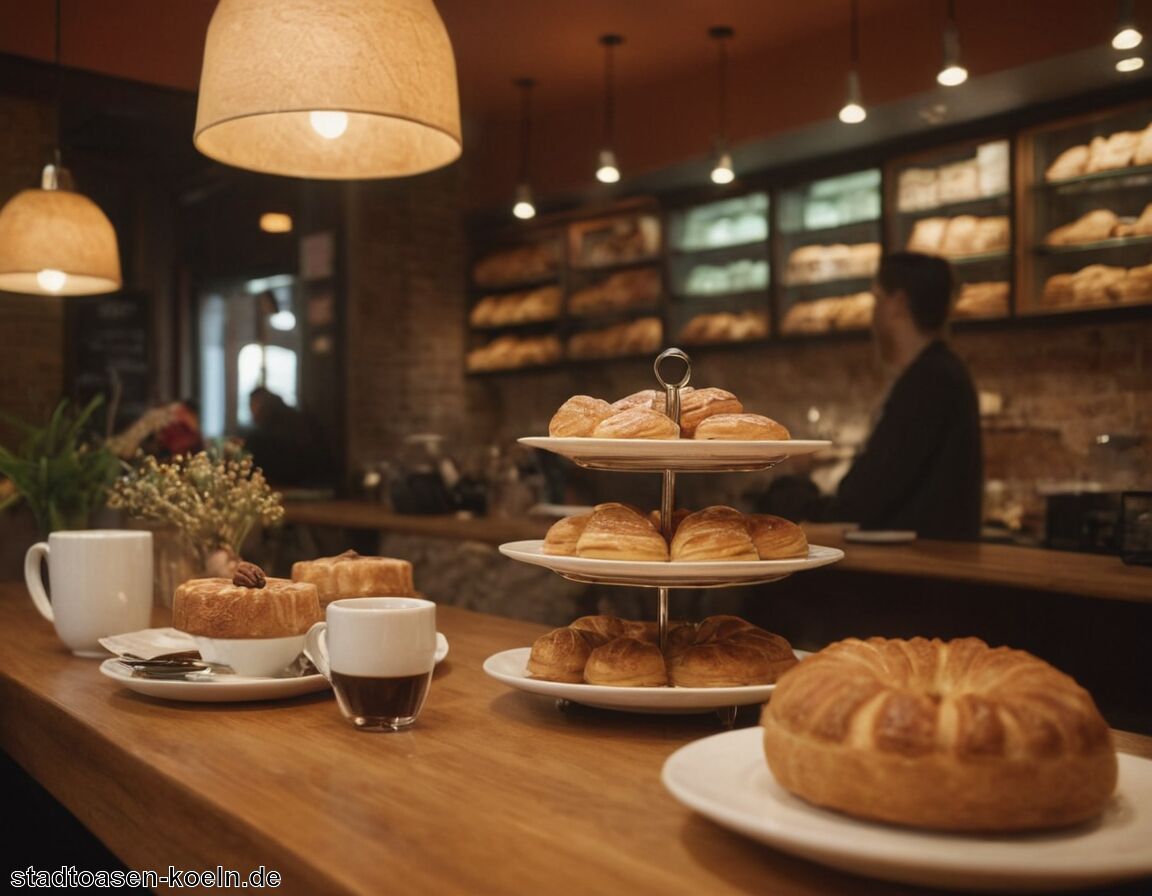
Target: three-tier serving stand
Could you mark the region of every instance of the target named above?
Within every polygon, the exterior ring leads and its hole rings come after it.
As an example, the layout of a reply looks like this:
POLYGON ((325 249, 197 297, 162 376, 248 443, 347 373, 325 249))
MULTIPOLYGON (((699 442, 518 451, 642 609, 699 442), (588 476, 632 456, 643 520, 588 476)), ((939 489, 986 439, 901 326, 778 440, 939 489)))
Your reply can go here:
MULTIPOLYGON (((563 454, 579 466, 591 469, 621 472, 659 472, 662 477, 660 520, 662 533, 667 541, 671 541, 677 472, 749 472, 767 470, 790 456, 827 447, 830 442, 792 441, 784 443, 726 442, 696 442, 692 440, 633 440, 559 439, 530 437, 518 440, 523 444, 563 454)), ((579 560, 523 554, 518 545, 502 545, 501 551, 514 559, 546 566, 565 578, 583 583, 654 588, 658 595, 657 621, 661 650, 665 645, 669 622, 669 593, 671 588, 721 588, 765 583, 782 579, 793 572, 832 563, 844 556, 838 549, 810 547, 810 557, 802 562, 789 564, 776 561, 694 563, 690 580, 678 574, 685 566, 678 563, 658 564, 663 569, 654 576, 648 569, 657 564, 638 564, 646 568, 643 574, 628 571, 637 567, 616 560, 590 564, 579 560)), ((657 357, 653 366, 656 379, 664 393, 666 415, 679 423, 682 391, 691 380, 691 363, 687 354, 678 348, 668 348, 657 357), (674 369, 677 375, 664 374, 674 369)), ((722 721, 730 726, 739 707, 734 706, 717 709, 722 721)))

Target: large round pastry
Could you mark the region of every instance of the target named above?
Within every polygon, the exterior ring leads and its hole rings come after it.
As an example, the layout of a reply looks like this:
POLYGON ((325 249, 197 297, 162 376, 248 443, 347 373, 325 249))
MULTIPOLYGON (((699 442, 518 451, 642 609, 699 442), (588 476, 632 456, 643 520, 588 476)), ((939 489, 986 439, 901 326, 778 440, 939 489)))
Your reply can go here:
POLYGON ((252 564, 242 564, 234 579, 218 578, 203 578, 186 581, 176 588, 173 600, 173 627, 192 635, 216 639, 267 639, 286 638, 305 634, 312 625, 323 619, 315 586, 279 578, 265 578, 262 573, 245 581, 245 568, 252 564))
POLYGON ((322 609, 336 599, 375 596, 416 596, 411 563, 401 559, 361 555, 350 549, 340 555, 293 563, 292 581, 310 583, 316 587, 322 609))
POLYGON ((814 804, 861 817, 905 825, 955 831, 1011 831, 1066 826, 1100 814, 1117 784, 1117 763, 1110 731, 1089 694, 1068 676, 1029 653, 1004 647, 992 648, 977 638, 892 640, 875 638, 835 642, 782 676, 762 716, 764 752, 771 771, 782 787, 814 804))

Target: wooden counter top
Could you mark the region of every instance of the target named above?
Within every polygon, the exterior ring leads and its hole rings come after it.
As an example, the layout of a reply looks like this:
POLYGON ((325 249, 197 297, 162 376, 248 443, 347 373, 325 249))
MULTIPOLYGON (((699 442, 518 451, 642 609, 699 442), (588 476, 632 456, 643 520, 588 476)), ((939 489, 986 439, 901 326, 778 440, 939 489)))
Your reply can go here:
MULTIPOLYGON (((706 821, 674 801, 659 781, 663 762, 677 747, 718 731, 716 716, 645 716, 573 707, 563 712, 547 699, 508 689, 481 672, 482 660, 498 650, 527 645, 544 627, 447 607, 438 608, 438 623, 452 650, 435 675, 427 706, 416 728, 395 735, 358 733, 341 718, 330 693, 259 703, 179 703, 137 695, 99 674, 96 662, 68 655, 20 585, 0 585, 0 744, 134 870, 234 868, 244 874, 261 865, 281 873, 285 893, 522 894, 526 893, 727 894, 898 894, 919 890, 850 876, 784 855, 706 821)), ((1120 749, 1152 757, 1152 738, 1118 733, 1120 749)), ((743 712, 743 724, 755 724, 755 712, 743 712)))
MULTIPOLYGON (((874 545, 845 542, 843 525, 811 524, 805 526, 811 542, 844 549, 845 557, 835 568, 847 571, 918 576, 1081 595, 1086 597, 1152 603, 1152 567, 1125 566, 1118 557, 1047 550, 1007 545, 922 540, 903 545, 874 545)), ((421 516, 390 513, 382 505, 356 501, 313 501, 286 504, 286 522, 343 527, 481 541, 492 544, 543 537, 553 519, 545 518, 504 519, 496 518, 460 519, 448 516, 421 516)))

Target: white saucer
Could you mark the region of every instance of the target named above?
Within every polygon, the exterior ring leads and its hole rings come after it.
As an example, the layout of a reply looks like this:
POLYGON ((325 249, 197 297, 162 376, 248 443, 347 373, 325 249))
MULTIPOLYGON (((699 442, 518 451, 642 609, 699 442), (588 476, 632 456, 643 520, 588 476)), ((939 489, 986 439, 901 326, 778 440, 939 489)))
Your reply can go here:
POLYGON ((653 587, 718 587, 769 582, 783 578, 795 572, 817 568, 841 560, 845 554, 840 549, 810 544, 807 557, 779 560, 676 562, 607 560, 543 554, 543 540, 526 540, 499 545, 500 552, 515 560, 545 567, 561 575, 578 581, 653 587))
MULTIPOLYGON (((597 708, 652 714, 680 714, 701 713, 728 707, 761 704, 766 702, 775 688, 774 684, 724 688, 630 687, 617 687, 547 681, 530 677, 526 670, 531 647, 506 650, 488 657, 483 666, 484 671, 493 678, 515 689, 597 708)), ((797 650, 796 654, 800 659, 809 654, 797 650)))
POLYGON ((1068 829, 1036 834, 990 835, 948 834, 873 823, 815 807, 787 792, 775 782, 762 753, 762 731, 759 726, 702 738, 679 749, 663 764, 662 781, 677 800, 721 825, 780 850, 856 874, 897 882, 965 891, 1039 891, 1097 886, 1152 874, 1152 761, 1120 753, 1118 790, 1099 820, 1068 829))

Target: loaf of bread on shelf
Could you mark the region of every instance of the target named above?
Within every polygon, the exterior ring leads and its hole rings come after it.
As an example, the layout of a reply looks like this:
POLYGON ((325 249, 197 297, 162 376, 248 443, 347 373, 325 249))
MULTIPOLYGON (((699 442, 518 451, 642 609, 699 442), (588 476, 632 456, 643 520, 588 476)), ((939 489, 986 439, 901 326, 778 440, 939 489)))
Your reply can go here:
POLYGON ((1133 153, 1132 164, 1137 166, 1152 165, 1152 122, 1141 131, 1133 153))
POLYGON ((915 222, 906 245, 908 251, 918 252, 928 254, 940 254, 945 232, 949 224, 949 219, 945 217, 927 217, 915 222))
POLYGON ((871 323, 875 300, 874 295, 870 292, 862 292, 838 298, 833 305, 832 322, 834 330, 849 330, 867 328, 871 323))
POLYGON ((241 574, 239 567, 236 578, 202 578, 189 580, 177 586, 173 596, 172 623, 174 628, 192 635, 220 639, 273 639, 304 635, 313 624, 323 619, 316 585, 264 576, 262 572, 257 580, 264 584, 250 584, 241 574))
POLYGON ((466 365, 469 371, 485 371, 511 369, 555 363, 562 357, 562 350, 559 338, 553 335, 534 337, 507 334, 498 337, 485 345, 472 350, 467 354, 466 365))
POLYGON ((657 269, 650 267, 617 272, 596 283, 573 292, 569 298, 568 309, 571 314, 586 315, 652 306, 658 300, 661 289, 660 275, 657 269))
POLYGON ((1098 264, 1086 266, 1075 273, 1072 278, 1072 299, 1074 304, 1105 304, 1119 299, 1121 286, 1127 275, 1126 269, 1121 267, 1098 264))
POLYGON ((786 334, 810 334, 827 332, 832 329, 835 311, 834 300, 828 299, 796 301, 785 314, 781 324, 781 331, 786 334))
POLYGON ((763 338, 768 335, 768 321, 765 312, 747 311, 738 313, 726 312, 718 312, 699 314, 690 319, 680 330, 680 340, 687 344, 705 344, 723 342, 739 342, 763 338))
POLYGON ((633 622, 606 616, 581 617, 566 627, 555 629, 539 637, 533 644, 527 664, 528 675, 542 680, 619 687, 737 687, 773 683, 786 671, 797 664, 795 653, 786 639, 734 616, 709 616, 698 624, 672 623, 667 630, 665 647, 662 652, 655 623, 633 622))
POLYGON ((1128 268, 1124 279, 1115 290, 1115 296, 1118 301, 1125 302, 1139 302, 1152 300, 1152 264, 1128 268))
POLYGON ((1008 281, 982 281, 963 284, 953 309, 953 316, 957 318, 970 318, 1004 316, 1008 314, 1010 285, 1008 281))
POLYGON ((978 219, 976 229, 971 241, 971 252, 975 254, 1000 252, 1007 251, 1010 245, 1010 225, 1008 216, 987 216, 978 219))
POLYGON ((658 317, 643 317, 632 321, 597 329, 586 330, 572 335, 568 341, 568 357, 579 359, 615 357, 622 355, 649 352, 657 350, 662 340, 662 324, 658 317))
POLYGON ((494 252, 477 261, 473 268, 473 281, 478 286, 489 287, 549 277, 556 274, 559 263, 558 246, 551 241, 494 252))
POLYGON ((1133 156, 1141 136, 1140 131, 1118 131, 1107 137, 1096 137, 1090 142, 1086 173, 1092 173, 1126 167, 1132 163, 1133 156))
POLYGON ((979 219, 972 215, 958 215, 949 219, 940 243, 939 253, 947 257, 961 256, 976 253, 976 239, 979 227, 979 219))
POLYGON ((780 517, 761 514, 744 514, 733 508, 722 505, 715 505, 687 515, 678 524, 670 546, 670 558, 674 562, 777 560, 806 557, 808 553, 807 539, 801 527, 780 517))
POLYGON ((1110 238, 1119 222, 1117 215, 1109 209, 1093 209, 1072 222, 1055 228, 1045 236, 1044 241, 1046 245, 1068 245, 1098 241, 1110 238))
POLYGON ((1042 292, 1041 303, 1046 306, 1061 306, 1070 305, 1074 302, 1073 291, 1074 274, 1070 273, 1058 273, 1047 278, 1042 292))
POLYGON ((938 196, 940 204, 970 201, 980 197, 980 174, 976 159, 974 158, 940 166, 938 170, 938 196))
POLYGON ((416 596, 411 563, 406 560, 388 557, 362 555, 352 549, 339 555, 294 562, 291 575, 293 582, 310 583, 316 587, 321 607, 337 599, 377 596, 416 596))
POLYGON ((993 648, 975 637, 951 640, 869 638, 835 642, 782 675, 762 718, 764 756, 775 780, 783 788, 817 806, 892 824, 956 831, 1016 831, 1067 826, 1092 819, 1104 810, 1117 784, 1117 760, 1109 728, 1090 695, 1071 678, 1030 653, 1005 647, 993 648))
POLYGON ((710 416, 699 423, 696 428, 693 437, 698 440, 787 440, 791 437, 788 429, 774 420, 763 415, 746 413, 728 413, 710 416))
POLYGON ((475 327, 493 327, 552 320, 559 316, 561 301, 561 293, 559 287, 551 285, 535 289, 505 294, 483 296, 473 308, 469 317, 470 324, 475 327))
POLYGON ((1088 145, 1081 144, 1069 148, 1060 153, 1057 157, 1047 168, 1045 174, 1045 179, 1049 181, 1061 180, 1086 174, 1090 153, 1088 145))
POLYGON ((931 209, 939 204, 937 189, 937 170, 926 168, 907 168, 898 175, 897 205, 899 212, 907 212, 931 209))
POLYGON ((544 554, 601 559, 639 561, 667 561, 669 557, 668 544, 651 520, 637 509, 617 502, 607 502, 596 506, 591 512, 560 520, 551 527, 546 535, 542 549, 544 554))

